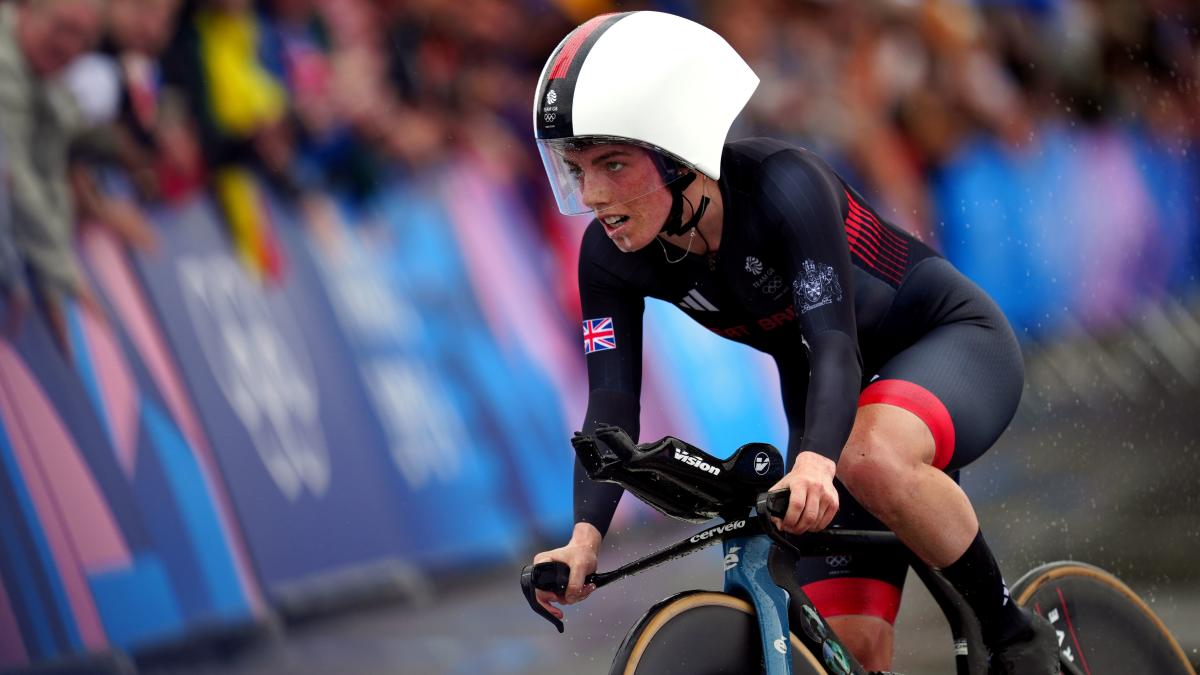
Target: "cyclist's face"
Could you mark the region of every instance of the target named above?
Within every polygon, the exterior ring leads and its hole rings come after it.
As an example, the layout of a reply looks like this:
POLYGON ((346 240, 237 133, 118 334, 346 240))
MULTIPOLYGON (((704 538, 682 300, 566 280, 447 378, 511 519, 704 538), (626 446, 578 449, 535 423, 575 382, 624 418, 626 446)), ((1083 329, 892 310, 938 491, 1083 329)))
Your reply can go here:
POLYGON ((634 145, 606 144, 565 151, 565 159, 579 184, 581 198, 584 205, 593 210, 609 238, 624 252, 636 251, 650 243, 659 232, 670 209, 671 199, 669 191, 663 189, 663 180, 647 150, 634 145))

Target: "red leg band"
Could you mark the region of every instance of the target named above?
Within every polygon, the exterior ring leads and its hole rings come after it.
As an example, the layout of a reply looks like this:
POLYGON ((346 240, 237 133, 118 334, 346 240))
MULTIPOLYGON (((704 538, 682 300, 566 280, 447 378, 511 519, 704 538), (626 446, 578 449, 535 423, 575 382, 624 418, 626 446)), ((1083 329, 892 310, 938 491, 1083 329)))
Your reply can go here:
POLYGON ((813 582, 805 585, 803 589, 823 616, 827 617, 853 615, 863 615, 879 617, 893 624, 899 609, 901 594, 900 588, 883 581, 867 578, 841 577, 813 582))
POLYGON ((898 407, 913 413, 924 422, 931 432, 935 443, 935 454, 931 465, 943 471, 953 456, 955 444, 955 432, 949 412, 943 403, 930 391, 918 385, 904 380, 891 379, 874 381, 860 394, 858 406, 881 403, 898 407))

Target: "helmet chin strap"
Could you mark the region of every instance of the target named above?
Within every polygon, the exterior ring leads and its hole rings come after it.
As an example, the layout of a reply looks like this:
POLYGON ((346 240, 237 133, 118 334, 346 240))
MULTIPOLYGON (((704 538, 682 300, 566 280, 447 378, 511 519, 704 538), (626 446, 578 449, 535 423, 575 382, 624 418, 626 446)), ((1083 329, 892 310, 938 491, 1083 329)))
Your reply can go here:
POLYGON ((682 217, 683 203, 686 199, 683 194, 687 187, 695 181, 697 174, 693 172, 670 183, 668 187, 672 195, 672 206, 660 232, 669 235, 682 235, 696 227, 708 207, 710 200, 706 195, 702 196, 698 206, 694 208, 692 217, 684 223, 682 217))

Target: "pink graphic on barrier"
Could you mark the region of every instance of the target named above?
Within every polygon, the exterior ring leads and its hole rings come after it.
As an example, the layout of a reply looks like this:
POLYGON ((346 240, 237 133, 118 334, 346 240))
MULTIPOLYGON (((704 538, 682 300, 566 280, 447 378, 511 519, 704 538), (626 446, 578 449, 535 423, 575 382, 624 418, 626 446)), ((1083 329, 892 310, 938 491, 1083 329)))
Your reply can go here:
POLYGON ((207 438, 164 337, 141 287, 120 244, 106 228, 85 226, 79 239, 80 251, 106 298, 112 305, 121 324, 127 332, 181 433, 195 453, 209 492, 216 503, 219 520, 234 555, 239 579, 247 601, 255 615, 265 611, 265 604, 251 570, 246 546, 236 522, 232 505, 207 438))
POLYGON ((137 388, 121 350, 110 328, 97 319, 90 311, 79 312, 86 340, 82 348, 88 350, 98 380, 117 458, 127 478, 132 480, 136 471, 139 404, 137 388))
POLYGON ((0 576, 0 668, 20 667, 29 664, 29 658, 21 636, 21 632, 7 595, 3 578, 0 576))
POLYGON ((447 173, 443 200, 456 233, 456 240, 467 267, 469 279, 491 333, 500 346, 510 349, 513 342, 520 345, 524 353, 537 363, 554 384, 567 419, 574 420, 582 419, 586 409, 585 388, 580 385, 583 363, 579 358, 578 322, 557 315, 550 292, 526 266, 512 264, 522 257, 521 246, 499 212, 505 203, 500 188, 490 183, 481 172, 464 163, 460 163, 447 173))
POLYGON ((85 574, 131 566, 131 556, 111 514, 69 433, 19 356, 7 342, 0 342, 0 412, 9 435, 24 484, 29 493, 85 647, 91 650, 107 647, 107 640, 85 574))
POLYGON ((158 389, 163 395, 166 405, 184 437, 193 448, 199 449, 208 447, 198 416, 192 407, 182 380, 169 353, 166 341, 154 320, 147 300, 114 236, 102 227, 86 227, 80 239, 82 253, 104 294, 112 305, 121 324, 129 334, 158 389))

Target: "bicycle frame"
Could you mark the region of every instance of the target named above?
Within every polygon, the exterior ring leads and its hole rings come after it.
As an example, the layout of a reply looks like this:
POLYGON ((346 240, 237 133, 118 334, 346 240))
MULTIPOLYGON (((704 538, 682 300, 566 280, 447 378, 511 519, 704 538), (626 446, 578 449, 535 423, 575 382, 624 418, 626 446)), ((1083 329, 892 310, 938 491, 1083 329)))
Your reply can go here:
MULTIPOLYGON (((789 612, 791 608, 791 594, 776 582, 770 561, 776 548, 765 534, 728 538, 723 541, 725 578, 724 592, 748 599, 755 605, 766 675, 791 675, 792 669, 789 634, 791 630, 789 612)), ((802 593, 794 599, 802 605, 801 612, 806 619, 798 636, 807 643, 811 651, 825 662, 828 670, 835 675, 860 674, 865 673, 833 633, 802 593)))
MULTIPOLYGON (((935 600, 952 630, 957 675, 987 675, 987 656, 977 619, 948 581, 906 549, 892 532, 835 529, 795 536, 782 534, 770 521, 767 495, 761 496, 756 512, 740 518, 727 517, 724 522, 707 528, 686 539, 610 571, 590 574, 585 581, 599 587, 721 542, 724 554, 725 592, 744 598, 755 606, 767 675, 791 675, 790 632, 795 634, 833 675, 869 675, 847 650, 796 581, 793 573, 797 557, 880 551, 890 547, 904 556, 935 600)), ((559 563, 544 563, 523 569, 521 583, 529 606, 563 632, 562 623, 547 612, 535 601, 532 588, 565 592, 565 576, 538 579, 538 568, 559 563)), ((1078 675, 1078 669, 1064 662, 1064 672, 1078 675)))
MULTIPOLYGON (((808 555, 843 553, 869 546, 877 552, 887 546, 898 547, 898 541, 892 533, 836 530, 794 538, 785 537, 769 522, 765 503, 760 505, 757 533, 723 539, 725 579, 725 592, 748 599, 755 606, 766 673, 770 675, 791 675, 791 659, 788 636, 789 632, 796 634, 814 656, 821 660, 831 675, 867 675, 865 670, 842 643, 794 578, 795 564, 802 551, 808 555)), ((938 601, 951 625, 956 647, 956 661, 960 675, 983 675, 986 671, 986 662, 981 660, 973 670, 967 657, 971 651, 963 634, 963 605, 946 596, 946 603, 938 601)), ((947 585, 930 587, 935 596, 946 589, 947 585)))
POLYGON ((767 503, 773 498, 765 494, 758 500, 757 511, 761 530, 775 544, 768 554, 774 583, 791 597, 790 614, 801 630, 795 632, 814 655, 822 659, 831 674, 866 673, 836 638, 813 604, 792 575, 798 557, 806 556, 869 552, 877 555, 889 550, 904 556, 937 603, 951 628, 958 675, 987 675, 987 653, 977 619, 961 597, 945 579, 902 545, 894 533, 882 531, 830 530, 796 536, 785 535, 770 522, 769 513, 782 510, 779 505, 767 503))

